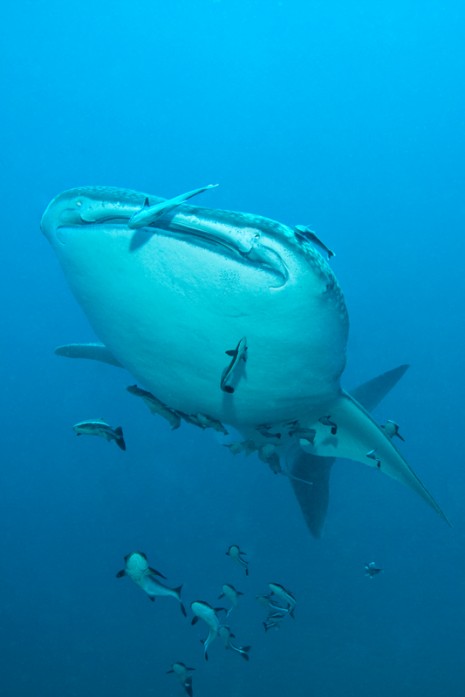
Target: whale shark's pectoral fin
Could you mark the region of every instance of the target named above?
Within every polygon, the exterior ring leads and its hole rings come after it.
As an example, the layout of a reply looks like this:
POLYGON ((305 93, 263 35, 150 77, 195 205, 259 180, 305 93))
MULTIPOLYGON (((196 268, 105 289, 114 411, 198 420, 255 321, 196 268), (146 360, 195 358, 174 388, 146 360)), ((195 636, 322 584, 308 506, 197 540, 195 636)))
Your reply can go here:
POLYGON ((138 229, 147 226, 149 226, 162 216, 169 212, 189 199, 210 189, 217 187, 219 185, 208 185, 190 191, 172 198, 150 206, 147 198, 145 202, 144 207, 131 216, 128 222, 128 227, 132 229, 138 229))
POLYGON ((330 429, 319 421, 310 425, 317 430, 313 444, 306 440, 300 440, 301 447, 304 451, 313 455, 348 458, 377 468, 389 476, 405 484, 415 491, 447 522, 447 518, 437 503, 401 455, 392 442, 362 406, 346 393, 342 392, 338 398, 330 405, 329 410, 331 421, 338 425, 336 433, 332 433, 330 429))
POLYGON ((94 360, 112 365, 116 367, 123 367, 120 363, 103 344, 97 343, 84 343, 82 344, 74 343, 57 347, 54 351, 55 355, 73 358, 77 358, 94 360))

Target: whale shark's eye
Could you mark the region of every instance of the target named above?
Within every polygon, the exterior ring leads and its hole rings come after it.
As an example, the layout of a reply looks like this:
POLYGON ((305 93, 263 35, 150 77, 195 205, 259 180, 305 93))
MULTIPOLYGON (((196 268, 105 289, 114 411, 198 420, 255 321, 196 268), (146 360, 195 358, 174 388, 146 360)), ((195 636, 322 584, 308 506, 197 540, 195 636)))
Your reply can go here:
POLYGON ((82 201, 78 199, 76 201, 76 207, 78 207, 78 208, 82 206, 82 201))

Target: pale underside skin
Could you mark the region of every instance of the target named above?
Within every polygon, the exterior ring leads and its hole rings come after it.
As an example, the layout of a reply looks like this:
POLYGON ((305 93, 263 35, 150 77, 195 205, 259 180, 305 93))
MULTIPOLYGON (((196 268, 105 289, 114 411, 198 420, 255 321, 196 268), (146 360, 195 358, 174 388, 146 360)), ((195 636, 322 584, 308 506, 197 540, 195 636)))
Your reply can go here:
POLYGON ((51 202, 42 219, 42 229, 55 250, 73 292, 105 347, 100 349, 100 359, 128 369, 140 384, 172 409, 191 414, 203 413, 225 424, 232 424, 260 447, 269 441, 255 429, 261 424, 283 433, 277 448, 281 455, 300 447, 313 456, 350 458, 368 464, 409 485, 441 515, 441 510, 379 426, 358 403, 341 390, 339 380, 345 364, 348 318, 342 293, 328 264, 311 244, 297 240, 291 228, 259 216, 181 205, 158 217, 150 227, 131 229, 127 222, 142 209, 162 203, 163 199, 136 192, 107 188, 90 188, 67 191, 51 202), (233 395, 220 390, 221 377, 231 360, 225 352, 235 349, 244 336, 247 342, 246 360, 237 362, 233 395), (286 423, 293 421, 316 432, 313 444, 287 434, 286 423), (321 420, 328 416, 338 426, 336 435, 321 420))

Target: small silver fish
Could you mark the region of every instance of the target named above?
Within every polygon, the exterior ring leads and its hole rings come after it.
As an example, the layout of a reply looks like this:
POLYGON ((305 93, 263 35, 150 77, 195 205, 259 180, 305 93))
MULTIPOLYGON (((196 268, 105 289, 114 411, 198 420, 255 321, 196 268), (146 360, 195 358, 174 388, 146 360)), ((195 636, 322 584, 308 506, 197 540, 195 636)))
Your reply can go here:
POLYGON ((218 597, 220 599, 224 597, 231 603, 231 607, 228 611, 226 617, 228 617, 231 612, 238 604, 239 598, 243 593, 235 589, 233 585, 227 584, 222 585, 222 593, 218 597))
POLYGON ((226 555, 230 557, 231 559, 244 568, 246 576, 249 574, 248 567, 248 561, 243 556, 247 554, 241 551, 237 545, 231 545, 226 552, 226 555))
POLYGON ((275 596, 285 603, 289 609, 289 615, 294 618, 294 609, 296 604, 296 600, 292 593, 283 586, 279 584, 273 582, 268 584, 271 591, 275 596))
POLYGON ((182 418, 188 422, 203 429, 211 428, 218 432, 228 435, 228 432, 224 426, 221 422, 205 414, 200 413, 196 414, 187 414, 181 413, 182 418))
POLYGON ((328 259, 335 256, 335 253, 325 245, 311 229, 306 226, 300 225, 295 225, 294 232, 296 239, 300 240, 309 241, 316 245, 320 247, 326 252, 328 259))
POLYGON ((270 426, 260 426, 255 429, 259 432, 258 433, 266 438, 279 439, 277 440, 281 439, 282 435, 280 432, 272 432, 270 426))
POLYGON ((260 447, 258 451, 258 455, 260 459, 268 465, 274 474, 282 473, 279 456, 276 449, 276 446, 270 443, 266 443, 266 444, 260 447))
POLYGON ((381 426, 385 433, 387 437, 391 439, 396 435, 400 440, 405 441, 405 440, 399 432, 399 425, 391 420, 387 420, 385 424, 381 426))
POLYGON ((309 441, 309 443, 313 444, 315 439, 316 433, 316 429, 295 426, 288 430, 288 434, 291 436, 295 435, 299 438, 309 441))
POLYGON ((189 199, 201 193, 218 186, 219 185, 208 185, 190 191, 172 198, 150 206, 149 199, 145 198, 144 206, 137 212, 132 215, 128 222, 128 227, 132 229, 138 229, 145 226, 149 226, 161 217, 174 209, 189 199))
POLYGON ((230 649, 240 654, 244 660, 249 661, 249 656, 250 646, 238 646, 234 644, 231 640, 234 636, 230 631, 229 627, 222 625, 219 628, 218 633, 220 637, 223 641, 226 649, 230 649))
POLYGON ((224 353, 232 357, 230 364, 226 367, 222 374, 220 385, 221 390, 229 394, 234 393, 235 388, 231 383, 234 379, 237 373, 241 361, 245 362, 247 358, 247 350, 248 350, 246 337, 242 337, 238 343, 235 349, 228 350, 224 353))
POLYGON ((204 657, 208 662, 208 649, 217 636, 221 625, 217 613, 225 608, 214 608, 204 601, 195 601, 191 603, 191 607, 194 617, 191 623, 192 625, 196 624, 199 619, 203 620, 207 625, 209 629, 209 634, 203 643, 204 647, 204 657))
POLYGON ((319 421, 320 423, 329 427, 330 427, 330 431, 332 435, 336 435, 337 431, 337 424, 331 420, 331 416, 327 415, 320 418, 319 421))
POLYGON ((127 448, 124 440, 123 432, 121 427, 113 428, 107 423, 99 419, 91 420, 79 422, 74 425, 73 429, 78 436, 87 435, 99 436, 108 441, 114 440, 118 447, 124 451, 127 448))
POLYGON ((193 697, 192 681, 192 677, 189 673, 195 670, 195 668, 187 667, 184 663, 180 662, 176 662, 171 665, 171 668, 167 671, 167 675, 173 673, 178 679, 181 683, 189 697, 193 697))
POLYGON ((157 414, 167 420, 170 425, 172 430, 176 430, 181 425, 181 416, 174 410, 170 408, 152 394, 151 392, 144 390, 136 385, 127 387, 127 391, 136 396, 140 397, 147 405, 151 413, 157 414))
POLYGON ((365 575, 371 578, 379 574, 383 571, 383 569, 377 566, 375 562, 371 562, 367 564, 366 564, 364 568, 365 570, 365 575))
POLYGON ((272 615, 266 618, 266 620, 262 622, 265 632, 267 632, 271 629, 276 629, 280 627, 281 622, 284 615, 282 615, 278 617, 272 615))
POLYGON ((179 602, 181 611, 185 617, 187 613, 181 599, 182 585, 175 588, 171 588, 163 584, 157 580, 156 576, 165 577, 159 572, 149 566, 147 556, 141 552, 134 552, 125 556, 125 568, 120 571, 115 575, 120 578, 126 575, 147 594, 150 600, 154 601, 158 597, 172 597, 179 602))
POLYGON ((381 460, 377 455, 375 450, 373 449, 366 453, 366 457, 375 461, 376 466, 379 470, 381 467, 381 460))
POLYGON ((283 618, 290 613, 290 608, 287 602, 285 607, 274 601, 272 593, 267 595, 256 596, 257 601, 262 605, 269 610, 268 618, 275 618, 279 617, 283 618))
POLYGON ((256 451, 257 447, 253 440, 247 440, 242 442, 228 443, 224 444, 224 447, 226 447, 230 450, 232 454, 236 454, 243 453, 247 456, 256 451))

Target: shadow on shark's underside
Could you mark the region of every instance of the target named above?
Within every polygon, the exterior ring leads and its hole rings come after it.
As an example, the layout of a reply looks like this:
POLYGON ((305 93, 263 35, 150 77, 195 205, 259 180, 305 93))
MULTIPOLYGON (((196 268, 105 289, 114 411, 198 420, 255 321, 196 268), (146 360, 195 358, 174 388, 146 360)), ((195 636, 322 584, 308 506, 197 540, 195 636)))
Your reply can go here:
MULTIPOLYGON (((327 513, 329 502, 329 489, 331 470, 336 458, 320 457, 300 451, 287 459, 291 476, 289 479, 303 515, 306 525, 313 536, 317 538, 321 536, 327 513)), ((408 369, 409 365, 402 365, 384 373, 352 390, 352 397, 368 411, 372 411, 393 388, 408 369)))

